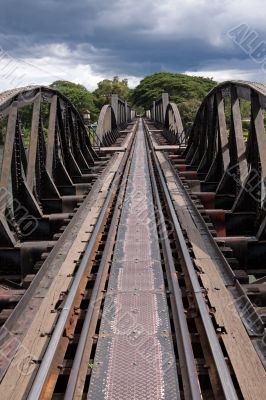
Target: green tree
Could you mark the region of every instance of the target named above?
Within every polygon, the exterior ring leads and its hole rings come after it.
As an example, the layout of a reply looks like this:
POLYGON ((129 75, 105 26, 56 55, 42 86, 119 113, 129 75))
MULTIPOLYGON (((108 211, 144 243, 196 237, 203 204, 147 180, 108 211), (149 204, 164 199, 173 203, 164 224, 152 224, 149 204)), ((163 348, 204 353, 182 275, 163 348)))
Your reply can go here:
POLYGON ((178 105, 179 110, 183 120, 184 124, 190 123, 194 121, 196 114, 200 106, 202 101, 201 100, 196 98, 192 98, 192 99, 187 100, 180 103, 178 105))
POLYGON ((119 76, 115 76, 112 80, 105 79, 99 82, 97 88, 93 93, 95 101, 95 103, 98 109, 101 109, 103 105, 108 104, 110 104, 112 94, 118 94, 121 98, 125 100, 129 100, 130 99, 131 91, 128 86, 128 81, 129 80, 125 79, 120 80, 119 76))
POLYGON ((91 118, 94 122, 98 118, 99 110, 95 107, 93 94, 87 90, 85 86, 67 81, 60 80, 53 82, 50 86, 58 91, 67 97, 70 101, 77 109, 82 116, 88 109, 91 113, 91 118))
POLYGON ((145 77, 133 91, 131 99, 133 104, 137 106, 142 106, 146 109, 150 108, 152 101, 157 99, 163 91, 169 93, 170 99, 178 105, 184 123, 193 121, 197 110, 200 104, 206 95, 217 83, 212 79, 193 76, 189 76, 184 74, 164 72, 161 72, 145 77))

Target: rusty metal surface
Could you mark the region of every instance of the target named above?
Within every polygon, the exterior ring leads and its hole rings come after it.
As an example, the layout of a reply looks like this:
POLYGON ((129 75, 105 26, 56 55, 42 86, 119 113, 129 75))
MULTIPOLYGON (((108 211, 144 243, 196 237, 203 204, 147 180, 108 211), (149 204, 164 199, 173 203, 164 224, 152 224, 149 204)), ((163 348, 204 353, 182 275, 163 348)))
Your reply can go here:
POLYGON ((22 92, 31 91, 36 89, 40 86, 36 86, 32 85, 33 86, 28 86, 14 89, 5 91, 5 92, 0 93, 0 106, 4 105, 7 102, 11 100, 16 96, 22 92))
POLYGON ((124 205, 121 218, 108 289, 90 385, 88 399, 104 399, 108 400, 129 399, 179 399, 178 381, 169 318, 165 293, 156 226, 143 130, 141 122, 137 132, 136 142, 124 205))
MULTIPOLYGON (((39 308, 49 289, 58 275, 61 267, 64 262, 74 243, 78 243, 77 238, 81 231, 83 222, 98 201, 99 193, 103 193, 103 185, 110 180, 110 171, 115 171, 121 160, 121 156, 115 156, 108 164, 101 176, 101 178, 95 182, 90 192, 59 239, 40 269, 33 282, 27 290, 19 303, 4 325, 0 330, 0 379, 3 379, 10 362, 11 362, 19 344, 23 341, 34 318, 38 313, 39 308), (12 349, 10 346, 9 360, 5 355, 4 351, 6 343, 6 332, 10 332, 11 335, 15 335, 16 341, 12 342, 12 349)), ((84 227, 84 233, 86 228, 86 232, 92 231, 92 228, 84 227)), ((51 303, 51 308, 56 302, 56 296, 51 303)), ((85 247, 84 243, 82 251, 85 247)), ((103 194, 100 195, 104 198, 103 194)))

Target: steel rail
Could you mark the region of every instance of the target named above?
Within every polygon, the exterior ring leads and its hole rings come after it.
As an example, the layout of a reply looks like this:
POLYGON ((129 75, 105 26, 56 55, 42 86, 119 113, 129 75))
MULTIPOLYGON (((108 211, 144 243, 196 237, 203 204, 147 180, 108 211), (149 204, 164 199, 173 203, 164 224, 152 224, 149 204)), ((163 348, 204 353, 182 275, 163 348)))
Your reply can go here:
MULTIPOLYGON (((261 316, 257 312, 254 306, 247 295, 247 293, 239 282, 234 272, 222 254, 214 238, 207 227, 205 221, 195 205, 186 189, 183 185, 177 171, 167 156, 169 166, 172 172, 177 185, 182 188, 182 191, 189 206, 193 210, 194 216, 199 226, 200 223, 200 229, 208 239, 212 247, 213 252, 217 262, 218 268, 225 285, 236 300, 240 298, 244 299, 241 303, 237 300, 235 303, 236 308, 243 323, 248 332, 251 337, 258 337, 263 336, 265 329, 261 316), (251 310, 250 313, 253 316, 251 320, 248 313, 243 313, 242 307, 247 307, 251 310)), ((146 130, 149 128, 145 126, 146 130)))
POLYGON ((39 368, 28 395, 27 400, 36 400, 40 398, 55 355, 67 321, 69 317, 69 313, 71 312, 76 294, 85 271, 91 253, 93 249, 104 220, 106 214, 110 205, 115 192, 119 184, 120 179, 123 174, 124 168, 129 155, 130 145, 128 150, 125 154, 122 162, 115 174, 111 187, 105 200, 98 219, 88 243, 81 262, 73 281, 58 320, 39 368))
MULTIPOLYGON (((178 352, 180 359, 180 365, 185 399, 190 400, 199 400, 202 398, 200 390, 196 367, 190 337, 182 300, 182 293, 178 281, 175 267, 171 248, 168 236, 161 240, 162 248, 163 246, 164 257, 169 270, 168 277, 174 300, 176 315, 173 315, 175 327, 175 334, 178 348, 178 352)), ((167 232, 165 221, 158 189, 152 163, 151 156, 148 151, 148 159, 151 181, 160 223, 163 232, 167 232)), ((146 136, 146 142, 148 142, 146 136)))
POLYGON ((202 294, 202 289, 199 283, 197 275, 185 241, 183 233, 175 211, 174 206, 159 163, 148 134, 147 129, 146 130, 146 134, 149 141, 152 156, 160 181, 167 204, 178 240, 182 258, 186 266, 190 281, 193 288, 193 292, 197 305, 206 336, 215 365, 216 369, 225 398, 229 400, 237 400, 238 398, 235 388, 218 339, 202 294))
POLYGON ((102 285, 105 270, 109 268, 108 261, 109 255, 114 243, 114 239, 117 228, 117 222, 122 211, 122 205, 124 200, 126 185, 133 154, 134 144, 131 148, 131 153, 127 161, 127 162, 120 187, 119 192, 107 237, 106 244, 101 259, 96 279, 91 296, 89 305, 83 325, 74 359, 69 378, 67 388, 64 399, 68 400, 75 399, 77 395, 76 391, 81 389, 78 385, 78 381, 80 381, 80 370, 83 358, 83 356, 87 342, 93 315, 98 298, 99 290, 102 285))
MULTIPOLYGON (((27 313, 27 308, 30 301, 34 296, 34 294, 37 290, 43 279, 48 276, 46 285, 51 284, 53 275, 52 265, 54 268, 54 261, 62 251, 62 247, 65 242, 70 240, 70 236, 76 228, 80 221, 83 214, 95 195, 100 189, 99 183, 97 180, 93 185, 91 191, 78 209, 62 234, 55 244, 50 253, 48 258, 44 262, 31 283, 9 317, 7 319, 4 325, 0 329, 0 346, 4 346, 4 339, 5 335, 1 332, 3 330, 10 332, 16 332, 21 330, 21 326, 18 327, 16 324, 20 316, 25 312, 27 313)), ((12 360, 11 356, 5 366, 0 369, 0 382, 1 382, 12 360)))
POLYGON ((240 303, 236 301, 235 305, 242 321, 250 336, 258 337, 263 335, 265 331, 264 323, 261 317, 257 312, 254 306, 250 300, 245 290, 238 280, 234 272, 222 254, 214 238, 207 227, 205 222, 202 216, 193 202, 188 192, 184 187, 176 170, 168 158, 169 166, 173 174, 175 180, 178 186, 182 187, 182 191, 190 208, 191 208, 200 225, 200 229, 208 239, 211 244, 213 250, 218 264, 218 268, 225 285, 236 300, 240 298, 243 300, 241 304, 250 309, 250 314, 244 313, 240 307, 240 303), (235 293, 230 289, 236 289, 235 293), (252 314, 252 319, 248 318, 252 314), (256 324, 253 323, 255 319, 256 324))

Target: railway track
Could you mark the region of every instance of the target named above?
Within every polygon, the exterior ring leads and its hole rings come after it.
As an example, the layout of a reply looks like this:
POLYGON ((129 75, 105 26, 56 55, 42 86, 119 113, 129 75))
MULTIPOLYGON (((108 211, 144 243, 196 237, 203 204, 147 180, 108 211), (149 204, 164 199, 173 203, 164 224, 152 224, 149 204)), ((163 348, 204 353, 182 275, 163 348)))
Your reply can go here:
MULTIPOLYGON (((4 93, 0 96, 1 128, 6 136, 3 152, 0 179, 1 192, 0 239, 0 398, 20 398, 29 382, 31 374, 38 366, 71 284, 77 272, 80 258, 92 233, 115 175, 121 168, 127 144, 131 141, 135 128, 131 120, 131 110, 117 95, 113 104, 103 108, 98 126, 101 135, 94 135, 93 140, 97 137, 97 144, 93 145, 82 119, 73 105, 57 91, 46 87, 31 86, 4 93), (28 112, 28 124, 31 117, 31 136, 25 141, 23 129, 26 108, 28 112), (121 114, 114 116, 114 111, 119 109, 121 114), (10 384, 10 380, 21 385, 10 384), (114 155, 114 148, 118 149, 114 155)), ((92 273, 90 280, 95 279, 92 273)))
MULTIPOLYGON (((201 216, 198 209, 188 198, 188 188, 173 168, 171 151, 164 152, 165 141, 157 129, 139 118, 136 134, 128 145, 119 168, 114 176, 111 187, 101 207, 99 216, 84 251, 78 261, 72 283, 58 311, 58 318, 48 335, 45 352, 39 356, 37 366, 24 386, 25 390, 18 398, 37 399, 177 399, 263 399, 265 391, 265 371, 255 347, 248 336, 247 331, 250 327, 244 317, 241 321, 235 301, 242 287, 236 285, 234 275, 221 250, 210 233, 216 231, 201 216), (204 268, 209 268, 214 284, 208 282, 204 268), (186 225, 187 217, 193 217, 193 223, 186 225), (254 384, 255 378, 260 381, 259 387, 254 384), (205 243, 199 242, 198 233, 205 243), (220 312, 224 312, 222 321, 220 312)), ((258 320, 255 329, 253 339, 261 334, 262 321, 258 320)))
POLYGON ((265 86, 241 81, 223 83, 208 94, 201 106, 190 130, 184 130, 178 109, 165 92, 147 112, 147 119, 130 120, 134 114, 126 102, 114 94, 111 105, 103 106, 95 133, 88 135, 87 129, 74 107, 64 96, 50 88, 40 87, 22 88, 0 96, 1 120, 7 131, 1 174, 0 257, 0 399, 142 399, 230 399, 263 400, 266 392, 265 311, 265 196, 265 86), (23 138, 21 109, 31 104, 32 122, 29 150, 23 138), (249 102, 251 111, 250 127, 247 142, 243 136, 240 104, 243 100, 249 102), (35 220, 35 232, 25 231, 35 220), (225 117, 230 108, 231 122, 225 117))
MULTIPOLYGON (((261 387, 264 381, 265 368, 264 321, 262 317, 264 313, 263 300, 259 298, 261 292, 259 288, 253 287, 253 293, 257 293, 258 297, 250 295, 252 284, 248 284, 248 277, 245 272, 240 270, 239 263, 239 254, 236 246, 229 247, 234 240, 221 236, 225 235, 220 223, 214 217, 217 210, 206 210, 206 204, 201 201, 204 194, 199 193, 192 189, 195 177, 194 173, 186 172, 186 161, 183 156, 183 152, 169 151, 168 146, 168 138, 160 126, 147 122, 146 127, 149 138, 157 152, 156 162, 160 164, 162 173, 169 191, 174 211, 173 217, 177 216, 187 244, 193 265, 198 277, 205 300, 209 307, 209 312, 227 363, 231 360, 230 370, 235 372, 234 382, 238 382, 237 398, 263 398, 261 387), (243 348, 253 356, 243 361, 243 348), (252 368, 260 370, 259 375, 255 374, 251 380, 252 368), (244 335, 246 345, 239 345, 244 335), (230 341, 230 335, 226 335, 229 331, 235 340, 230 341), (238 316, 238 321, 232 318, 232 314, 238 316), (252 382, 259 382, 254 388, 252 382), (219 276, 212 272, 219 272, 219 276), (221 290, 220 296, 216 294, 221 290)), ((235 238, 237 244, 242 238, 235 238)), ((204 354, 209 358, 209 350, 204 354)), ((214 397, 220 396, 219 391, 214 397)), ((206 341, 203 348, 207 348, 206 341)), ((218 214, 222 211, 217 209, 218 214)))

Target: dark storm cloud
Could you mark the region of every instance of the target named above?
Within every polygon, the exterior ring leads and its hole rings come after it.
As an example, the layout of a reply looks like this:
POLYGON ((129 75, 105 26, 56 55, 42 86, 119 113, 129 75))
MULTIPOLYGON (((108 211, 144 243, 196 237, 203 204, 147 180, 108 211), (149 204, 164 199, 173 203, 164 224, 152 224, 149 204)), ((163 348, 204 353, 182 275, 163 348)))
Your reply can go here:
POLYGON ((160 0, 144 0, 140 2, 129 0, 100 1, 92 0, 19 0, 1 0, 0 27, 0 46, 15 57, 37 59, 47 56, 60 59, 68 59, 68 63, 90 65, 93 71, 102 74, 108 73, 139 76, 159 70, 180 71, 201 71, 211 64, 213 69, 218 69, 221 65, 240 70, 244 63, 250 69, 258 67, 250 63, 250 55, 231 41, 226 32, 242 23, 246 23, 259 32, 263 38, 264 24, 258 7, 264 3, 260 0, 256 0, 251 4, 245 0, 228 1, 186 0, 182 1, 172 0, 165 0, 163 4, 160 0), (66 51, 59 51, 58 44, 65 46, 66 51), (257 6, 257 15, 253 14, 257 6))

